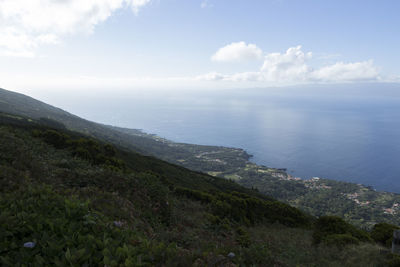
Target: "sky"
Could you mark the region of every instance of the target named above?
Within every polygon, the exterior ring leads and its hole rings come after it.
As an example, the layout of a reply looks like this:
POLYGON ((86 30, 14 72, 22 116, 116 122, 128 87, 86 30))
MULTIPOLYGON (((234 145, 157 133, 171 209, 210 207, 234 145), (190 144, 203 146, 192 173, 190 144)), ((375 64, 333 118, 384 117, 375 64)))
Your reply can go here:
POLYGON ((44 90, 55 92, 69 90, 124 90, 154 88, 245 88, 307 84, 363 83, 376 82, 400 82, 400 15, 400 0, 349 0, 139 0, 0 0, 0 87, 21 92, 44 90))

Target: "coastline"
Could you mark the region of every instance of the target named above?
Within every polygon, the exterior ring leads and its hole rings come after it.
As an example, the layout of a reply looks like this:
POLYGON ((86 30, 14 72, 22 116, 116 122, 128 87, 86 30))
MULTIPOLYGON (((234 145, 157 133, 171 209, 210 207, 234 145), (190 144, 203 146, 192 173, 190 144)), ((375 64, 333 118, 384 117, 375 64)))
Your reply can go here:
MULTIPOLYGON (((306 179, 290 175, 285 167, 276 168, 257 164, 251 160, 253 156, 241 148, 192 144, 175 142, 158 136, 140 131, 142 137, 150 138, 171 148, 181 150, 179 157, 172 155, 160 157, 164 160, 197 171, 201 171, 213 176, 221 177, 232 180, 246 187, 256 189, 262 193, 301 209, 315 216, 330 215, 339 215, 354 224, 369 229, 378 221, 396 224, 400 224, 400 194, 391 192, 376 190, 371 186, 349 182, 317 177, 306 179)), ((132 134, 138 130, 127 130, 132 134)))
POLYGON ((266 195, 299 208, 315 216, 328 215, 337 215, 354 224, 368 229, 377 222, 385 222, 400 225, 400 195, 395 193, 376 191, 370 187, 352 183, 326 179, 305 180, 294 178, 287 172, 266 166, 258 165, 251 161, 252 156, 243 149, 218 146, 212 146, 178 143, 139 130, 117 127, 94 122, 87 120, 24 95, 0 89, 0 97, 7 103, 0 103, 0 110, 6 113, 26 116, 35 119, 46 118, 63 123, 66 128, 116 145, 145 155, 152 156, 189 169, 233 180, 248 188, 255 189, 266 195))

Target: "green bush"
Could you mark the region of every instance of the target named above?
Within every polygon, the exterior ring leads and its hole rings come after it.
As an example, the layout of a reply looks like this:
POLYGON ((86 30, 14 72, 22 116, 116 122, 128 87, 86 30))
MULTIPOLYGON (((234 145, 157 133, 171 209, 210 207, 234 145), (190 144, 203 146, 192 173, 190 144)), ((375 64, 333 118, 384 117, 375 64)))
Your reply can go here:
POLYGON ((116 150, 112 145, 108 144, 104 145, 103 149, 106 156, 109 157, 114 157, 116 154, 116 150))
POLYGON ((200 201, 203 203, 209 203, 213 201, 214 199, 214 197, 212 195, 205 192, 200 191, 196 190, 193 190, 181 187, 176 187, 174 191, 175 194, 179 196, 184 196, 191 199, 195 200, 200 201))
POLYGON ((91 160, 91 156, 90 152, 86 149, 81 147, 76 148, 73 152, 73 155, 77 157, 82 158, 82 159, 90 161, 91 160))
POLYGON ((22 190, 2 195, 0 199, 0 206, 1 210, 0 221, 0 266, 25 266, 29 265, 36 266, 52 265, 57 266, 80 266, 84 265, 95 266, 103 265, 118 266, 156 265, 177 258, 178 248, 173 244, 168 245, 151 241, 145 238, 140 234, 131 230, 115 226, 112 221, 100 213, 91 211, 87 203, 74 198, 66 198, 54 192, 52 188, 47 186, 32 187, 28 186, 22 190), (34 247, 30 248, 24 247, 25 242, 34 242, 34 247))
POLYGON ((249 247, 251 244, 251 242, 249 234, 243 227, 238 227, 236 230, 236 240, 241 247, 249 247))
POLYGON ((80 158, 90 162, 95 165, 103 165, 116 171, 121 170, 125 170, 126 168, 124 161, 116 157, 117 151, 112 145, 108 144, 103 145, 99 142, 95 140, 87 138, 79 137, 74 137, 61 131, 61 129, 57 130, 52 129, 50 130, 39 130, 37 129, 33 131, 33 136, 42 138, 45 142, 52 145, 58 149, 70 149, 73 155, 80 158))
POLYGON ((352 225, 346 222, 342 218, 335 216, 322 216, 315 222, 315 229, 313 235, 313 240, 316 245, 322 242, 327 240, 330 235, 330 242, 333 243, 337 242, 339 243, 348 241, 353 244, 356 241, 348 237, 350 236, 358 241, 367 242, 372 241, 368 233, 362 230, 358 229, 352 225))
POLYGON ((374 241, 388 247, 391 247, 393 237, 393 233, 395 229, 400 229, 398 226, 386 223, 377 223, 379 224, 375 224, 371 232, 371 236, 374 241))
POLYGON ((183 196, 206 203, 210 203, 214 215, 218 216, 222 218, 226 217, 234 221, 248 225, 265 222, 277 222, 292 227, 307 227, 311 225, 311 218, 299 210, 286 204, 276 201, 263 200, 241 193, 236 192, 228 193, 214 192, 213 195, 204 192, 179 187, 175 189, 175 194, 179 196, 183 196))
POLYGON ((63 133, 61 133, 55 130, 46 130, 41 132, 36 132, 44 141, 52 145, 56 148, 61 149, 59 148, 64 148, 68 147, 67 140, 68 142, 69 136, 63 133))

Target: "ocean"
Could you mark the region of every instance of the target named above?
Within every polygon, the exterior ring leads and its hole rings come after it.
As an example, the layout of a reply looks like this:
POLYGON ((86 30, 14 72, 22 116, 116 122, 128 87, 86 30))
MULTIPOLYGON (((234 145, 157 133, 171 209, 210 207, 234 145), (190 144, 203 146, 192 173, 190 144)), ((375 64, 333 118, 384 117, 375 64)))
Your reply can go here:
POLYGON ((279 168, 286 168, 291 175, 307 179, 311 177, 319 177, 359 183, 372 186, 376 189, 400 193, 400 85, 392 84, 344 84, 340 85, 315 85, 280 88, 226 89, 201 89, 173 90, 138 89, 96 94, 86 92, 78 96, 66 93, 62 96, 54 94, 48 94, 40 99, 90 120, 125 127, 139 129, 178 142, 235 147, 243 148, 253 156, 251 160, 259 164, 279 168))

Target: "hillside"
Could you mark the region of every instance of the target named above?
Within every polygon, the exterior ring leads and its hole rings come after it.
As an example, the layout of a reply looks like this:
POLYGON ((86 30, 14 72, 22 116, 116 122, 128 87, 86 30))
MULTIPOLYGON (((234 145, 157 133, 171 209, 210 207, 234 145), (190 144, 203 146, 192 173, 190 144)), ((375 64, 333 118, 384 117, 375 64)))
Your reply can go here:
POLYGON ((2 266, 45 265, 71 266, 94 265, 121 266, 233 266, 237 265, 282 266, 336 266, 344 264, 348 266, 395 266, 400 258, 389 253, 387 249, 381 246, 390 241, 392 226, 378 225, 371 233, 357 228, 336 217, 322 217, 317 219, 285 204, 278 202, 224 179, 210 176, 188 170, 151 157, 145 156, 63 128, 60 124, 50 120, 42 120, 2 113, 0 117, 0 226, 0 261, 2 266), (381 233, 389 233, 389 238, 385 236, 381 233))
MULTIPOLYGON (((153 135, 150 135, 134 129, 126 129, 97 123, 86 120, 62 110, 37 100, 25 95, 5 90, 0 88, 0 112, 30 117, 35 119, 46 118, 61 122, 70 130, 76 131, 87 135, 131 149, 143 154, 156 156, 156 157, 173 162, 178 161, 183 158, 190 156, 194 157, 197 152, 207 152, 217 149, 222 149, 228 153, 232 154, 233 158, 238 157, 240 161, 244 155, 245 159, 249 157, 243 150, 239 149, 208 146, 203 146, 173 143, 153 135)), ((191 158, 191 166, 195 166, 196 162, 191 158)), ((236 165, 239 162, 233 162, 228 164, 236 165)), ((215 165, 211 161, 210 166, 215 165)), ((200 164, 205 164, 202 160, 200 164)))
POLYGON ((150 155, 189 169, 232 180, 248 188, 256 188, 266 195, 290 204, 316 216, 327 215, 337 215, 352 223, 370 229, 376 222, 385 222, 400 225, 400 194, 384 192, 378 192, 367 186, 325 179, 301 180, 293 178, 284 171, 269 167, 257 165, 249 161, 250 157, 243 149, 177 143, 134 129, 129 129, 95 123, 85 120, 60 109, 56 108, 27 96, 2 89, 0 89, 0 111, 39 119, 48 118, 62 123, 70 130, 77 131, 124 148, 133 150, 144 155, 150 155))

